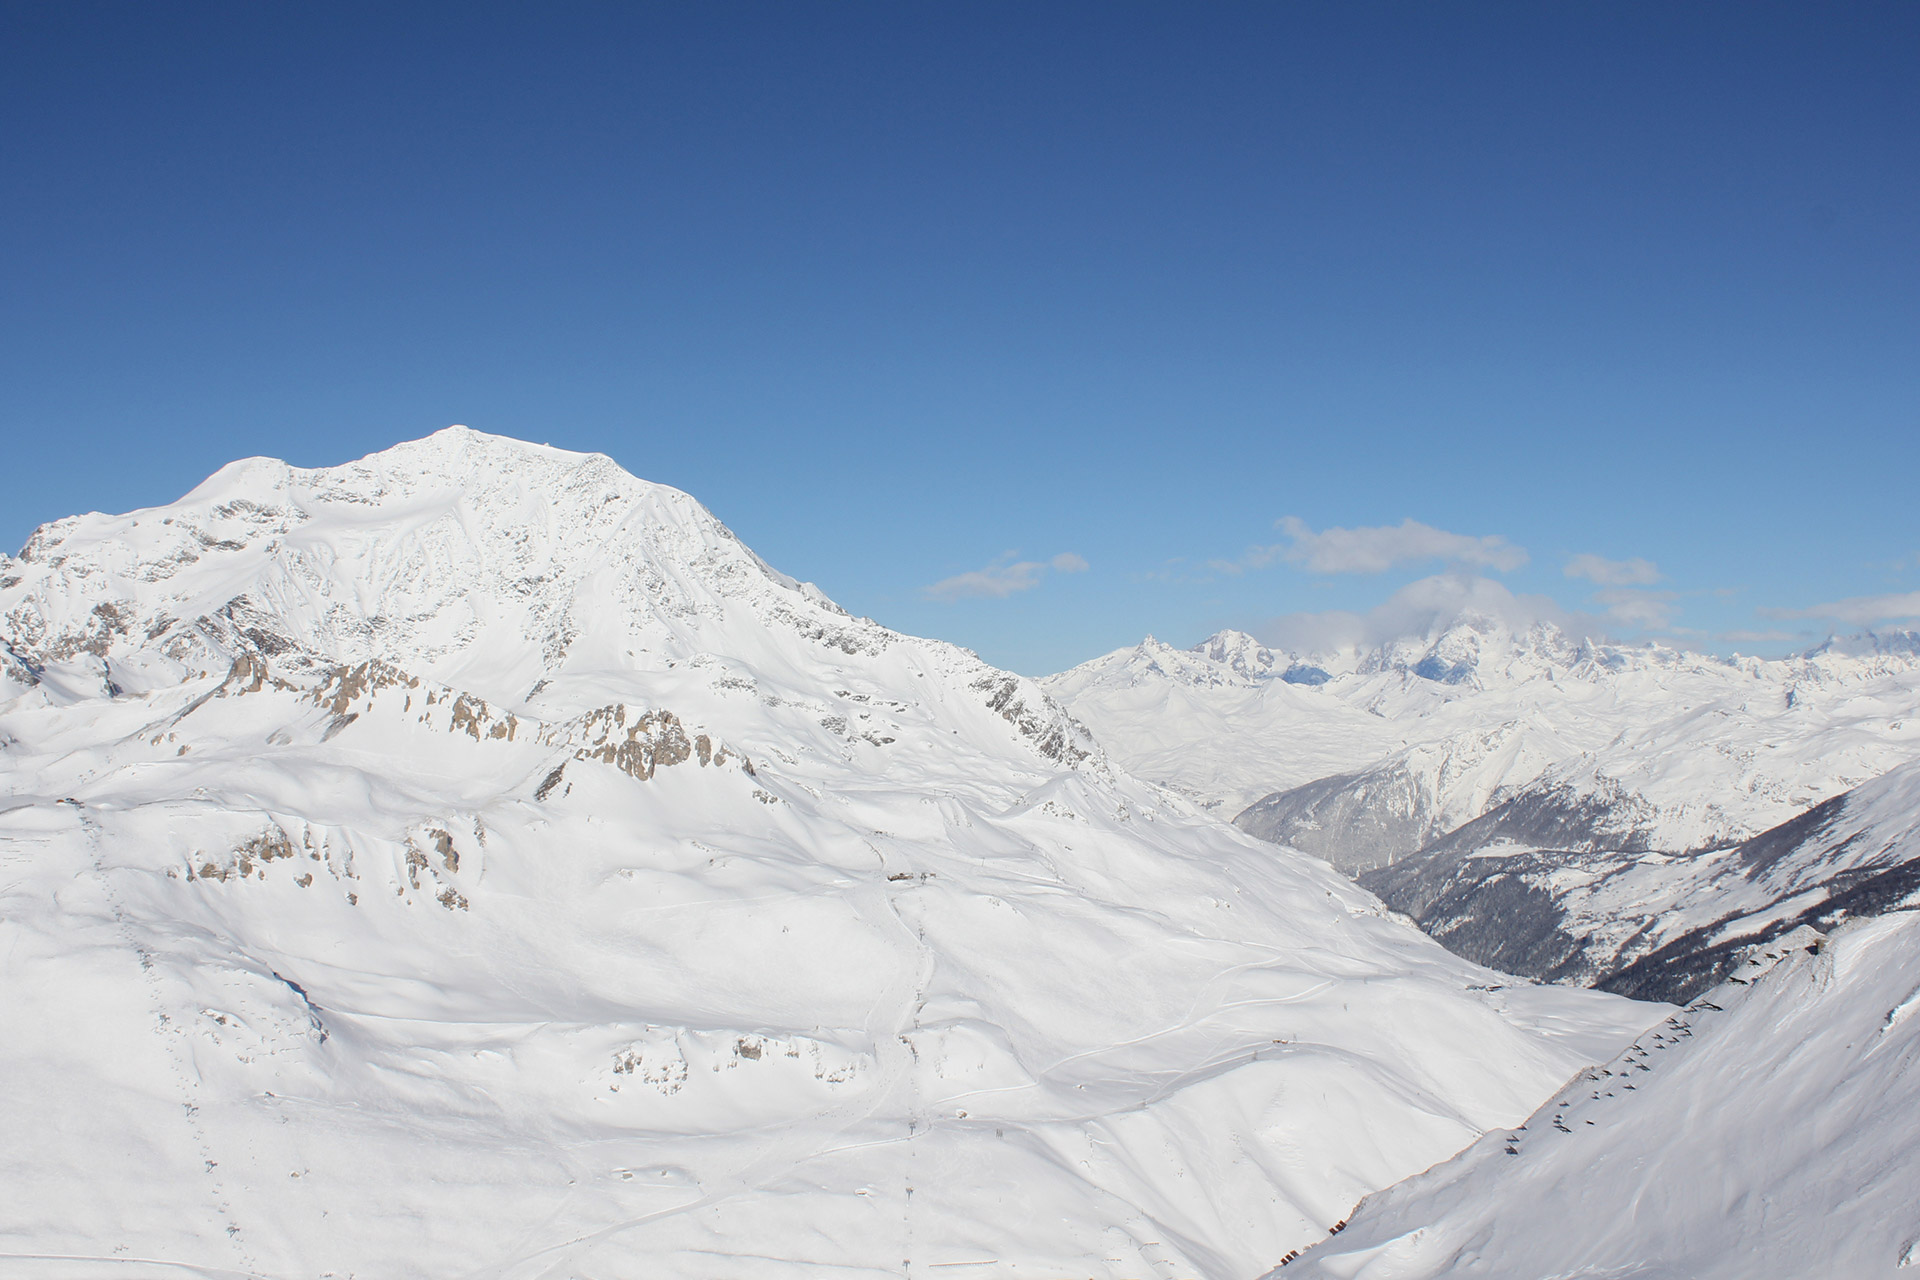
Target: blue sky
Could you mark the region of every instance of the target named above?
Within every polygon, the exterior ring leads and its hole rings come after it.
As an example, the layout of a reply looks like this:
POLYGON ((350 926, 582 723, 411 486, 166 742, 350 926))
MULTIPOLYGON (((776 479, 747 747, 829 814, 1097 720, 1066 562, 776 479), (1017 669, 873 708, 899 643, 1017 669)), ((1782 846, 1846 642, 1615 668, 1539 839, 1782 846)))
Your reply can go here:
POLYGON ((1033 674, 1154 634, 1188 644, 1223 624, 1298 637, 1330 610, 1387 625, 1442 572, 1465 593, 1598 618, 1615 631, 1765 653, 1920 610, 1920 7, 1908 5, 839 5, 0 7, 0 543, 60 514, 167 502, 236 455, 327 465, 454 423, 611 455, 633 472, 692 491, 773 563, 892 626, 951 639, 1033 674))

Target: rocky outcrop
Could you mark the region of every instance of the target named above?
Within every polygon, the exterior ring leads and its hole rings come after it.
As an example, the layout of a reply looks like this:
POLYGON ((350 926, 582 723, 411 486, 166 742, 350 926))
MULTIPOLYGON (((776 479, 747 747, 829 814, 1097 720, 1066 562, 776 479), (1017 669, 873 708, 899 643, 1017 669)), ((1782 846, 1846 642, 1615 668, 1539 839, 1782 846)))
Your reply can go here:
POLYGON ((1357 876, 1417 851, 1435 833, 1436 815, 1432 797, 1404 764, 1396 763, 1385 768, 1324 778, 1265 798, 1236 816, 1233 823, 1253 836, 1316 855, 1349 875, 1357 876))

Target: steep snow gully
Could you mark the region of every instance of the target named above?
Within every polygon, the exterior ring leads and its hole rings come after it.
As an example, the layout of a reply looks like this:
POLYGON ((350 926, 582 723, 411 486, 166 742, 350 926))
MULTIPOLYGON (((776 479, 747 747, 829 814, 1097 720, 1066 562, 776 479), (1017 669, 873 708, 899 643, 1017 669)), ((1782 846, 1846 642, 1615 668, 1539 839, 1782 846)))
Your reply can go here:
POLYGON ((1036 683, 960 649, 886 630, 765 564, 692 498, 585 456, 453 428, 334 469, 238 461, 169 507, 55 521, 0 566, 0 1271, 28 1277, 1002 1277, 1245 1280, 1258 1276, 1878 1275, 1916 1257, 1912 909, 1920 645, 1885 637, 1776 664, 1594 645, 1477 620, 1373 650, 1285 655, 1229 632, 1190 652, 1151 642, 1036 683), (1511 978, 1472 957, 1512 961, 1528 929, 1561 985, 1511 978), (1686 1008, 1581 988, 1605 971, 1686 1008), (1441 946, 1352 877, 1414 904, 1441 946), (1504 884, 1534 913, 1495 918, 1504 884))

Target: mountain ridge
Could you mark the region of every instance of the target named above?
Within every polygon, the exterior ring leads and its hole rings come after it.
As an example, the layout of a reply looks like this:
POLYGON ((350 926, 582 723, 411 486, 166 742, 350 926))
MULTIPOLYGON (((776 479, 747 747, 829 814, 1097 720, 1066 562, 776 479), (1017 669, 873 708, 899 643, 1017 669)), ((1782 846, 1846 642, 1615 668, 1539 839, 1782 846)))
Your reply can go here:
POLYGON ((1578 640, 1542 621, 1517 629, 1483 616, 1368 648, 1296 653, 1259 647, 1241 633, 1222 633, 1187 651, 1155 643, 1118 651, 1041 682, 1131 768, 1237 820, 1263 838, 1296 845, 1358 872, 1403 856, 1530 788, 1591 796, 1629 794, 1650 814, 1642 824, 1649 847, 1677 851, 1738 842, 1885 771, 1920 747, 1920 634, 1901 631, 1828 642, 1790 659, 1720 658, 1655 645, 1627 647, 1578 640), (1340 796, 1339 804, 1399 833, 1351 840, 1323 809, 1340 796), (1284 683, 1275 674, 1308 663, 1329 674, 1313 686, 1284 683))

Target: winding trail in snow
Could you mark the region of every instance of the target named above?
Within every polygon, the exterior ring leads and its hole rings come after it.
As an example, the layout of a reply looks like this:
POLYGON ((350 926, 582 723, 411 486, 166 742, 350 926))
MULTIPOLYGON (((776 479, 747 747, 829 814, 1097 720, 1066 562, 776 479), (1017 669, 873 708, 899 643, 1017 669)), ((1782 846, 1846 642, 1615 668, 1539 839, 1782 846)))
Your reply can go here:
POLYGON ((220 1165, 204 1124, 200 1120, 196 1097, 199 1083, 183 1064, 175 1045, 185 1032, 174 1024, 156 973, 152 952, 137 939, 103 859, 100 826, 79 800, 69 801, 76 821, 84 834, 90 869, 99 884, 121 943, 136 957, 143 987, 161 1035, 161 1055, 166 1059, 181 1100, 182 1117, 207 1178, 212 1201, 245 1275, 259 1275, 233 1208, 233 1198, 218 1170, 220 1165))

